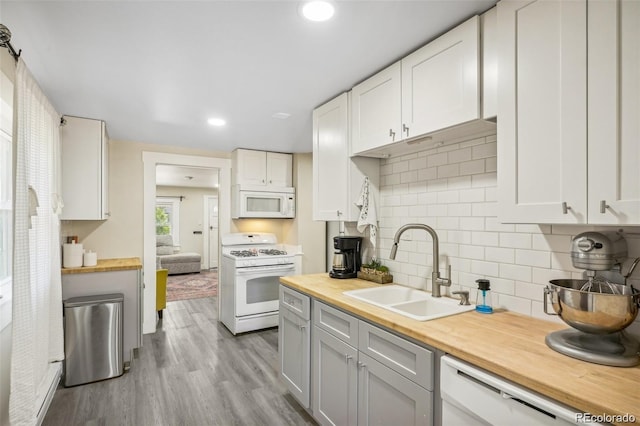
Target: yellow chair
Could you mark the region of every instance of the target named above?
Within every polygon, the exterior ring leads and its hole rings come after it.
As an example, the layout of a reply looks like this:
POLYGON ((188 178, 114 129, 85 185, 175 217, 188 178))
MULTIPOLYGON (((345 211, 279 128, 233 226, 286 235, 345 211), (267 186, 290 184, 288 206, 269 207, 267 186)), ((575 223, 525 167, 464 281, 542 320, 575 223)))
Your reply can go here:
POLYGON ((158 269, 156 272, 156 309, 158 313, 159 319, 163 319, 163 311, 166 307, 167 291, 167 287, 168 269, 158 269))

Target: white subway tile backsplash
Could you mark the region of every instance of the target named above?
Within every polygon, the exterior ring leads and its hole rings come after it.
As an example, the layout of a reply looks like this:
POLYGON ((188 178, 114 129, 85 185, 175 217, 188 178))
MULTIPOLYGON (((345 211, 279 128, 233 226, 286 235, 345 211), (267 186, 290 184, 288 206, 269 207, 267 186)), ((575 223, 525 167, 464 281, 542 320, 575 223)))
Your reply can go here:
POLYGON ((418 157, 408 161, 408 169, 411 170, 419 170, 427 168, 427 158, 425 157, 418 157))
POLYGON ((459 175, 471 175, 485 173, 486 169, 485 168, 485 159, 479 159, 477 160, 464 162, 459 164, 459 175))
POLYGON ((454 151, 449 152, 448 159, 449 163, 459 163, 472 160, 472 151, 470 147, 468 148, 458 149, 454 151))
POLYGON ((427 159, 427 167, 432 167, 437 166, 444 165, 448 163, 448 155, 445 151, 444 153, 440 153, 428 156, 427 159))
POLYGON ((501 263, 514 263, 515 259, 515 249, 496 247, 485 247, 485 256, 486 260, 501 263))
POLYGON ((500 238, 499 243, 501 247, 516 248, 527 249, 531 248, 531 234, 509 233, 504 233, 500 233, 500 238))
POLYGON ((551 263, 550 256, 550 252, 542 251, 528 250, 520 249, 516 249, 516 263, 521 265, 525 265, 538 267, 545 268, 550 268, 551 263))
POLYGON ((448 204, 448 216, 457 216, 459 217, 464 216, 471 216, 472 208, 471 204, 467 203, 460 203, 456 204, 448 204))
POLYGON ((520 281, 531 281, 532 275, 532 269, 530 266, 526 266, 514 264, 500 264, 500 271, 498 276, 502 278, 510 279, 520 281))
POLYGON ((474 189, 464 189, 459 191, 459 202, 482 202, 486 200, 484 198, 485 194, 485 190, 481 188, 474 189))
POLYGON ((530 316, 532 311, 532 301, 525 298, 521 298, 513 296, 500 294, 495 294, 498 296, 497 307, 505 309, 516 312, 522 314, 530 316))
POLYGON ((471 264, 471 272, 479 275, 485 277, 498 277, 499 273, 499 264, 492 262, 481 261, 477 260, 473 260, 471 264))
MULTIPOLYGON (((452 268, 453 286, 444 292, 467 288, 474 300, 477 278, 490 278, 495 306, 551 321, 560 322, 557 316, 546 316, 543 311, 543 290, 550 280, 566 278, 582 278, 583 271, 572 267, 570 252, 571 237, 586 231, 602 231, 602 227, 566 225, 505 224, 498 222, 498 204, 496 136, 492 135, 381 160, 381 181, 378 211, 380 229, 377 255, 384 259, 388 258, 394 234, 401 225, 414 222, 430 225, 437 231, 440 241, 440 266, 443 274, 448 263, 452 268)), ((396 282, 418 288, 431 290, 432 240, 425 231, 412 230, 403 234, 396 261, 386 260, 396 282)), ((630 257, 640 257, 640 227, 622 227, 627 235, 630 257)), ((634 275, 640 287, 640 267, 634 275)), ((640 319, 637 327, 640 331, 640 319)))
POLYGON ((472 232, 472 244, 475 245, 486 246, 484 247, 491 246, 498 246, 499 234, 494 232, 472 232))
POLYGON ((485 248, 480 246, 466 245, 460 245, 459 250, 459 256, 463 258, 472 259, 484 260, 485 256, 485 248))
POLYGON ((435 179, 437 178, 437 167, 429 167, 431 168, 427 168, 418 170, 418 179, 419 181, 423 181, 435 179))
POLYGON ((488 172, 493 172, 497 171, 497 157, 491 157, 485 159, 485 171, 488 172))
POLYGON ((491 142, 483 144, 472 147, 472 158, 474 159, 483 158, 496 157, 497 153, 497 142, 491 142))
POLYGON ((459 192, 457 191, 442 191, 437 193, 437 203, 440 204, 458 203, 459 201, 459 192))
POLYGON ((406 183, 417 182, 418 180, 418 173, 415 169, 414 171, 410 171, 404 172, 400 174, 400 182, 402 183, 406 183))
POLYGON ((497 176, 496 172, 492 172, 488 173, 477 174, 472 176, 472 187, 492 187, 496 186, 497 180, 497 176))
POLYGON ((394 175, 395 174, 405 172, 409 170, 409 162, 407 161, 399 161, 401 162, 393 163, 392 167, 394 175))
POLYGON ((510 232, 514 232, 516 226, 512 224, 506 224, 500 223, 496 217, 485 217, 485 227, 487 231, 510 232))
POLYGON ((457 164, 447 164, 449 165, 445 165, 439 166, 437 168, 437 172, 438 178, 443 178, 456 177, 460 175, 460 166, 457 164))

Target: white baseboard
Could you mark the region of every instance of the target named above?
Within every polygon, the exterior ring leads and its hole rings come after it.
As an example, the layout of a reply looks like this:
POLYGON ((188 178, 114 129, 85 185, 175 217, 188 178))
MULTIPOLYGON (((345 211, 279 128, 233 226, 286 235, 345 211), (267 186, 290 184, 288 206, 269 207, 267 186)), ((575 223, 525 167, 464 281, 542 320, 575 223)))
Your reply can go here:
POLYGON ((50 364, 47 372, 39 387, 36 399, 36 404, 39 404, 39 408, 37 416, 37 426, 41 425, 48 410, 61 378, 62 370, 62 362, 55 362, 50 364))

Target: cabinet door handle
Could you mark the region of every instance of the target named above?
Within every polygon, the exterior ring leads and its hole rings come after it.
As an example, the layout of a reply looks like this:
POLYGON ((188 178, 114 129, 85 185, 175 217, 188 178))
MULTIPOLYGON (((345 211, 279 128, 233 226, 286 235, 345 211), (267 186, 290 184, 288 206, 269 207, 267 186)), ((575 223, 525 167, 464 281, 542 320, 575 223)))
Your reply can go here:
POLYGON ((392 141, 395 141, 395 131, 394 133, 393 129, 389 129, 389 135, 392 139, 392 141))
POLYGON ((562 210, 563 214, 568 214, 568 210, 571 210, 571 207, 567 205, 567 202, 563 202, 562 205, 562 210))
POLYGON ((337 215, 338 217, 342 215, 342 212, 339 210, 337 210, 337 215))
POLYGON ((357 367, 360 369, 366 369, 367 367, 367 365, 366 364, 359 361, 357 363, 357 367))
POLYGON ((606 200, 601 200, 600 203, 600 212, 601 214, 605 214, 607 209, 611 207, 606 203, 606 200))
POLYGON ((352 358, 352 356, 347 354, 345 354, 345 360, 348 364, 349 362, 352 358))
POLYGON ((307 327, 305 325, 299 325, 299 330, 303 330, 307 327))
POLYGON ((407 138, 409 135, 409 127, 404 124, 403 122, 403 132, 407 132, 406 133, 407 138))

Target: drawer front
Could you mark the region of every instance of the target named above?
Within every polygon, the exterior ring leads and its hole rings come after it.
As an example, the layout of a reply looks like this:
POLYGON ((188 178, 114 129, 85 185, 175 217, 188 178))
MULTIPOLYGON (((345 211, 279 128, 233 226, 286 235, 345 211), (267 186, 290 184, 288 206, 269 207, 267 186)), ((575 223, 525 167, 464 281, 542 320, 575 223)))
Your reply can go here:
POLYGON ((433 391, 433 352, 410 342, 363 321, 360 321, 359 330, 359 341, 358 348, 362 352, 390 368, 398 373, 428 390, 433 391))
POLYGON ((358 347, 358 319, 337 309, 331 307, 323 303, 314 300, 314 312, 313 321, 315 325, 343 341, 354 347, 358 347))
POLYGON ((288 309, 305 320, 310 320, 310 298, 303 294, 280 284, 280 309, 288 309))

